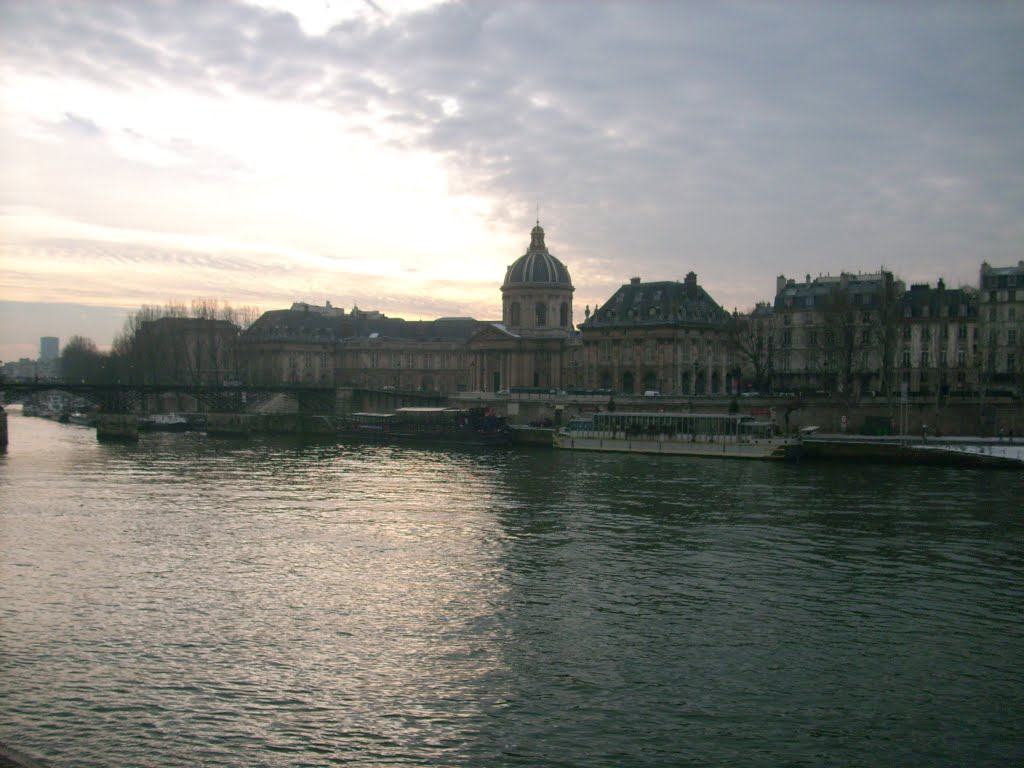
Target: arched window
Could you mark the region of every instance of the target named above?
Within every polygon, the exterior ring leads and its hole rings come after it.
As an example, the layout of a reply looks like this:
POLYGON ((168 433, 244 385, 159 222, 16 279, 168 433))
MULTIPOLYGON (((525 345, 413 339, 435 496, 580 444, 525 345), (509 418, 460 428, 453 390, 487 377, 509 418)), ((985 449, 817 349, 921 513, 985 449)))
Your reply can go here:
POLYGON ((560 327, 567 327, 569 324, 569 314, 568 307, 567 303, 563 302, 560 306, 560 327))
POLYGON ((624 372, 622 380, 622 392, 626 394, 632 394, 634 391, 634 376, 632 372, 624 372))
POLYGON ((510 324, 513 326, 519 326, 521 321, 520 318, 520 306, 518 302, 512 302, 510 310, 510 324))
POLYGON ((535 326, 540 327, 546 325, 546 306, 542 303, 538 302, 535 307, 536 321, 535 326))

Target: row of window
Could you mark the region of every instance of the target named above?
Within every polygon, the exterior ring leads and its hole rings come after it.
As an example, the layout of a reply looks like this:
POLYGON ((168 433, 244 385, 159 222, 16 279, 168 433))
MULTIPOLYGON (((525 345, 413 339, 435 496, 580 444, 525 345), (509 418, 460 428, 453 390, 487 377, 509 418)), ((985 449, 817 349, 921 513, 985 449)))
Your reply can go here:
MULTIPOLYGON (((662 389, 662 385, 656 373, 652 371, 647 372, 642 378, 635 376, 633 372, 629 371, 623 373, 617 383, 611 371, 606 370, 600 372, 598 376, 599 385, 602 389, 613 390, 627 394, 633 394, 639 391, 657 391, 662 389), (642 381, 642 386, 638 386, 642 381)), ((722 394, 725 378, 718 370, 709 376, 703 371, 698 371, 694 374, 683 374, 680 378, 678 390, 683 394, 722 394)))
MULTIPOLYGON (((348 356, 343 357, 343 367, 363 367, 375 369, 379 368, 402 369, 431 369, 442 370, 452 367, 452 354, 447 352, 431 353, 401 352, 373 352, 356 354, 356 360, 351 362, 348 356)), ((454 363, 456 367, 462 367, 464 363, 458 354, 454 363)))
MULTIPOLYGON (((627 342, 601 341, 597 343, 597 355, 599 362, 608 363, 612 361, 613 356, 624 362, 640 359, 645 363, 652 364, 657 362, 657 346, 659 341, 668 346, 672 343, 667 340, 637 340, 631 344, 627 342)), ((686 362, 695 361, 701 358, 699 342, 691 342, 688 349, 684 343, 678 346, 679 359, 686 362)), ((712 363, 716 357, 716 350, 720 351, 724 359, 725 353, 721 346, 716 347, 712 341, 707 341, 703 344, 706 358, 712 363)))
MULTIPOLYGON (((990 365, 1000 368, 1005 371, 1013 372, 1017 370, 1017 354, 1011 351, 1003 355, 990 355, 990 365), (1005 362, 1005 367, 999 365, 1000 362, 1005 362)), ((930 368, 932 363, 929 351, 925 350, 920 353, 919 367, 925 369, 930 368)), ((912 358, 911 351, 904 349, 901 360, 902 368, 912 368, 912 358)), ((956 356, 956 366, 962 368, 968 364, 965 350, 959 349, 956 356)), ((948 365, 946 352, 942 350, 939 355, 938 367, 943 368, 948 365)), ((977 349, 972 357, 977 359, 977 349)))
MULTIPOLYGON (((542 302, 537 302, 534 307, 534 327, 543 327, 548 325, 548 306, 542 302)), ((510 317, 509 321, 511 326, 516 327, 521 326, 521 308, 519 302, 512 302, 510 306, 510 317)), ((559 327, 568 327, 570 323, 569 314, 569 307, 567 303, 563 302, 559 308, 559 327)))

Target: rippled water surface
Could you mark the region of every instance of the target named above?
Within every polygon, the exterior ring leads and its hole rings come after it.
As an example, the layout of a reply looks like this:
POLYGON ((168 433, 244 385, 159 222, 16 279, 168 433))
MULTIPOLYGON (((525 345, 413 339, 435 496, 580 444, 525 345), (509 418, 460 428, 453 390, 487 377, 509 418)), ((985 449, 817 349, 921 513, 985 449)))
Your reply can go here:
POLYGON ((92 431, 10 412, 11 447, 0 463, 0 740, 62 766, 581 765, 1012 765, 1024 761, 1024 477, 1019 473, 876 466, 833 467, 527 451, 465 452, 271 440, 232 442, 195 435, 152 435, 131 446, 98 444, 92 431))

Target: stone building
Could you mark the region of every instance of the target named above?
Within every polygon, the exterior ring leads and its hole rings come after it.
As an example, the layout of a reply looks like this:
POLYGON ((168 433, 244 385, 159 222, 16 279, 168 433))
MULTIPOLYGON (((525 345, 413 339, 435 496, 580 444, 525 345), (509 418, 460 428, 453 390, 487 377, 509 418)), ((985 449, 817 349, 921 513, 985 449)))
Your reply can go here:
POLYGON ((934 289, 927 284, 914 284, 900 299, 900 326, 898 351, 895 362, 898 381, 906 386, 908 392, 920 396, 969 392, 976 388, 978 377, 978 341, 979 337, 977 293, 970 289, 947 289, 941 278, 934 289))
POLYGON ((125 361, 128 366, 127 379, 143 383, 156 383, 190 385, 218 385, 237 376, 236 350, 239 328, 230 321, 204 318, 165 317, 140 323, 129 358, 125 361))
POLYGON ((643 282, 635 276, 580 325, 582 346, 569 362, 581 366, 585 386, 629 394, 656 392, 664 394, 725 394, 736 390, 734 363, 727 341, 730 317, 697 282, 696 273, 690 272, 683 282, 643 282))
MULTIPOLYGON (((525 252, 508 266, 501 287, 501 321, 481 321, 466 317, 411 322, 376 312, 297 303, 287 310, 268 311, 238 339, 239 378, 254 383, 292 383, 451 394, 464 391, 497 392, 516 389, 561 390, 605 390, 622 394, 733 395, 742 391, 824 393, 853 398, 866 394, 896 394, 902 389, 919 396, 1021 388, 1024 383, 1024 267, 981 267, 980 291, 914 284, 909 292, 890 272, 807 277, 801 282, 779 276, 774 303, 763 303, 748 315, 728 314, 698 283, 693 271, 682 281, 642 282, 638 276, 622 286, 575 329, 573 319, 573 284, 567 267, 546 247, 544 230, 537 222, 525 252)), ((220 365, 209 369, 219 377, 220 365)))
POLYGON ((985 261, 981 266, 979 284, 980 373, 982 382, 986 387, 998 390, 1019 391, 1024 387, 1024 260, 1013 267, 992 267, 985 261))
POLYGON ((296 303, 289 309, 266 312, 242 336, 239 343, 242 377, 253 383, 285 383, 345 386, 448 394, 466 391, 500 391, 516 387, 565 389, 572 371, 581 379, 580 368, 569 363, 573 349, 579 346, 579 334, 574 330, 572 300, 574 290, 568 270, 546 247, 544 231, 538 223, 532 230, 530 244, 525 253, 508 267, 502 286, 502 321, 485 322, 466 317, 419 321, 409 321, 355 308, 349 313, 339 308, 296 303))
POLYGON ((471 389, 470 358, 467 342, 480 323, 472 318, 444 318, 428 321, 408 321, 398 318, 389 318, 379 312, 363 312, 355 308, 352 313, 353 333, 336 347, 336 383, 340 386, 407 391, 434 392, 449 394, 471 389))
POLYGON ((471 389, 478 391, 497 391, 521 388, 563 389, 570 384, 570 349, 577 340, 573 322, 572 298, 574 290, 568 270, 546 247, 544 231, 538 223, 531 232, 531 241, 527 251, 508 267, 501 287, 502 301, 502 322, 483 323, 468 342, 471 389))
POLYGON ((293 304, 290 309, 267 311, 239 337, 238 352, 240 376, 243 381, 253 384, 298 384, 324 386, 335 385, 336 352, 342 343, 355 335, 354 319, 342 309, 332 307, 329 302, 323 307, 301 303, 293 304))
POLYGON ((469 388, 467 340, 480 324, 471 318, 445 318, 429 321, 408 321, 398 318, 390 318, 378 311, 363 311, 355 307, 349 314, 342 308, 295 303, 290 309, 270 311, 261 316, 241 337, 239 346, 243 380, 256 384, 286 383, 299 385, 338 386, 452 393, 469 388))
POLYGON ((903 292, 903 284, 887 271, 871 274, 842 273, 837 276, 820 276, 812 280, 808 274, 802 283, 781 275, 777 280, 774 313, 779 342, 774 381, 775 391, 838 393, 852 398, 862 393, 889 391, 894 387, 893 373, 899 322, 898 301, 903 292))

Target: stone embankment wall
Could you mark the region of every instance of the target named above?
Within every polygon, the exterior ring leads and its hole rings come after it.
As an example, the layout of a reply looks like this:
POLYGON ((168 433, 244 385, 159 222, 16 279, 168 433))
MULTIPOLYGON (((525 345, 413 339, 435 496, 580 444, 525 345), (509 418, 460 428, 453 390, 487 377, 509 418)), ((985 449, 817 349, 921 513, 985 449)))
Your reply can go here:
MULTIPOLYGON (((796 400, 785 398, 652 397, 616 396, 613 403, 618 411, 724 413, 734 408, 759 420, 773 420, 788 434, 813 425, 825 432, 857 434, 900 434, 900 425, 905 421, 908 434, 984 436, 1014 435, 1024 437, 1024 401, 1010 398, 933 401, 912 401, 902 407, 898 400, 875 399, 852 403, 827 398, 796 400)), ((253 434, 334 434, 337 416, 359 409, 384 411, 421 402, 403 402, 401 393, 381 393, 382 402, 356 401, 351 390, 339 389, 333 414, 309 414, 283 408, 265 409, 271 412, 225 413, 205 414, 209 433, 243 436, 253 434)), ((489 407, 516 425, 539 424, 561 426, 577 415, 608 409, 610 397, 559 395, 519 398, 487 393, 474 393, 450 398, 449 407, 489 407)), ((138 439, 137 418, 130 415, 111 414, 100 416, 96 434, 102 439, 138 439)))
POLYGON ((206 429, 209 434, 229 436, 246 436, 254 434, 291 434, 330 435, 336 432, 335 420, 331 416, 321 415, 278 413, 212 413, 206 415, 206 429))
MULTIPOLYGON (((996 436, 1004 434, 1024 435, 1024 404, 1020 401, 997 401, 961 403, 910 402, 905 405, 905 421, 907 434, 917 435, 974 436, 996 436)), ((900 434, 901 406, 898 401, 891 404, 884 402, 865 402, 848 405, 836 402, 810 402, 789 414, 789 429, 797 429, 808 426, 818 426, 825 432, 846 432, 856 434, 900 434)), ((784 407, 777 410, 776 421, 785 428, 784 407)))
MULTIPOLYGON (((773 420, 783 429, 791 432, 813 425, 826 432, 846 432, 854 434, 900 434, 901 408, 898 400, 890 402, 881 398, 848 404, 834 399, 794 400, 783 398, 648 398, 635 396, 613 398, 618 411, 726 413, 733 407, 760 420, 773 420)), ((1024 400, 1000 399, 960 401, 950 398, 940 404, 930 401, 909 402, 906 406, 907 433, 920 435, 925 427, 929 435, 999 436, 1000 430, 1004 434, 1024 435, 1024 400)), ((511 423, 524 425, 549 420, 555 425, 565 424, 574 416, 608 408, 608 398, 575 398, 570 395, 556 395, 546 399, 475 398, 471 405, 488 405, 501 414, 508 415, 511 423)), ((468 404, 464 399, 453 399, 452 405, 464 407, 468 404)))

